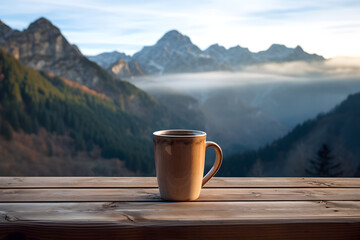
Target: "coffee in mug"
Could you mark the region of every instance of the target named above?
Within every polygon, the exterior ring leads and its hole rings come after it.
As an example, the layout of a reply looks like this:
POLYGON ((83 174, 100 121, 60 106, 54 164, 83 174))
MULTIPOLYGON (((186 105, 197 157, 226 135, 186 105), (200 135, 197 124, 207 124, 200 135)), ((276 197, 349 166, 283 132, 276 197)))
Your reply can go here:
POLYGON ((199 197, 201 189, 216 173, 220 168, 222 161, 222 149, 215 143, 210 141, 206 141, 206 133, 202 131, 190 130, 164 130, 154 132, 153 135, 155 159, 156 173, 161 198, 172 201, 188 201, 195 200, 199 197), (206 148, 214 147, 216 154, 216 158, 214 164, 207 174, 203 178, 205 161, 205 154, 206 148))

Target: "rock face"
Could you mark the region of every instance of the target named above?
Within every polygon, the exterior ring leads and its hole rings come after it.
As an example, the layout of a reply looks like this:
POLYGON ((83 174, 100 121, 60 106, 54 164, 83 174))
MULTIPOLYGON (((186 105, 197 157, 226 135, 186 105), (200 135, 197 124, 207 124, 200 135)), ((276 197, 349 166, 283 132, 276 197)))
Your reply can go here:
POLYGON ((2 35, 4 40, 0 45, 0 47, 6 50, 16 58, 20 60, 29 67, 54 73, 54 74, 63 76, 67 78, 90 87, 95 87, 100 78, 96 73, 95 70, 88 67, 88 61, 80 52, 76 46, 70 44, 63 36, 58 28, 53 25, 46 18, 41 18, 31 24, 28 28, 22 32, 16 31, 12 31, 8 34, 2 35))
POLYGON ((12 32, 12 29, 3 22, 0 19, 0 42, 3 42, 5 37, 11 32, 12 32))
POLYGON ((121 58, 120 59, 111 65, 107 68, 105 69, 109 72, 115 77, 120 78, 130 78, 134 76, 139 76, 144 75, 144 74, 138 64, 135 60, 130 60, 128 63, 125 59, 121 58))
MULTIPOLYGON (((45 18, 41 18, 30 24, 28 28, 23 31, 13 30, 1 21, 0 26, 0 47, 28 66, 36 69, 45 71, 62 76, 70 80, 84 85, 113 99, 115 103, 120 104, 124 110, 132 114, 142 117, 150 114, 152 117, 151 111, 158 108, 156 101, 149 95, 127 82, 121 80, 117 80, 96 64, 85 57, 74 44, 73 46, 67 41, 58 28, 45 18)), ((138 68, 135 66, 128 67, 129 70, 138 68)))
POLYGON ((102 53, 98 55, 92 56, 87 56, 90 60, 95 62, 110 73, 112 75, 117 78, 130 78, 136 76, 141 76, 145 74, 143 72, 136 60, 132 59, 131 56, 115 51, 112 52, 108 52, 102 53))
POLYGON ((100 66, 105 69, 111 68, 110 67, 121 59, 124 59, 125 61, 129 61, 131 60, 131 56, 124 54, 126 53, 121 53, 117 51, 112 51, 114 52, 106 52, 93 56, 87 56, 90 60, 95 62, 100 66))

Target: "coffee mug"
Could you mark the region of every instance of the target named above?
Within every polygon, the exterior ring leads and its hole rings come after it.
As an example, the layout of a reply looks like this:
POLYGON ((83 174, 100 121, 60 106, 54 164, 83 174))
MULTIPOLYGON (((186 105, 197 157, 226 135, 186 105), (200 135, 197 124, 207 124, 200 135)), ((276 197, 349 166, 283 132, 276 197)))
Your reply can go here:
POLYGON ((216 173, 220 168, 222 161, 222 149, 215 143, 210 141, 206 141, 206 133, 202 131, 188 130, 162 130, 153 133, 156 173, 161 199, 173 201, 188 201, 195 200, 199 197, 201 189, 216 173), (205 161, 205 150, 211 147, 215 148, 216 158, 214 164, 207 174, 203 178, 205 161))

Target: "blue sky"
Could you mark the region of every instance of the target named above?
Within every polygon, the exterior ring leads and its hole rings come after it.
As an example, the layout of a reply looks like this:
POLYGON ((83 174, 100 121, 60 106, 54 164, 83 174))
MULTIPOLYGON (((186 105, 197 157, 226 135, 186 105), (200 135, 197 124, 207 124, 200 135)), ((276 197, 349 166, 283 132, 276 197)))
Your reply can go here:
POLYGON ((166 32, 172 29, 176 29, 189 36, 194 43, 203 49, 215 43, 228 47, 239 45, 243 47, 247 47, 252 51, 266 50, 272 43, 281 43, 293 48, 300 44, 307 52, 322 54, 326 57, 343 56, 360 56, 360 0, 304 0, 300 1, 280 0, 220 0, 204 1, 184 0, 180 1, 170 0, 133 0, 129 1, 101 0, 62 0, 58 1, 44 0, 0 0, 0 19, 13 28, 21 30, 25 28, 32 22, 42 16, 47 18, 60 29, 70 42, 77 45, 84 54, 95 54, 107 51, 116 50, 130 54, 140 50, 144 45, 152 45, 166 32))

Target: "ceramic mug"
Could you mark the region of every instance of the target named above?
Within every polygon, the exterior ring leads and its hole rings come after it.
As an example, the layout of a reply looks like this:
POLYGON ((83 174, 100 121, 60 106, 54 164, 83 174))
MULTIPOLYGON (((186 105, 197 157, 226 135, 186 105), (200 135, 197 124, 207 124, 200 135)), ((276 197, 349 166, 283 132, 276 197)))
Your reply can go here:
POLYGON ((210 141, 206 141, 206 133, 202 131, 188 130, 162 130, 153 133, 156 173, 161 198, 172 201, 188 201, 195 200, 199 197, 201 189, 216 173, 220 168, 222 161, 222 149, 215 143, 210 141), (207 174, 203 178, 205 159, 205 150, 211 147, 215 148, 216 158, 214 164, 207 174))

